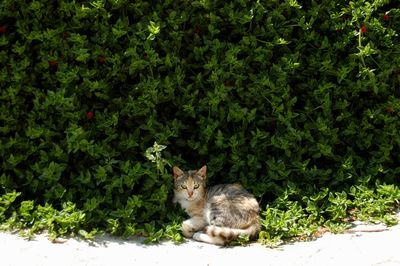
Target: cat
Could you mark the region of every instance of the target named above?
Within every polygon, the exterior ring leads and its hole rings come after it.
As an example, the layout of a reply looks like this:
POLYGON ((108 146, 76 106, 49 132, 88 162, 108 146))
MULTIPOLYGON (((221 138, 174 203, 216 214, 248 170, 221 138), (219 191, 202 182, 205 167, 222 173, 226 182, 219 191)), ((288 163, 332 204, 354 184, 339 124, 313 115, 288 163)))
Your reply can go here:
POLYGON ((182 222, 182 232, 184 236, 202 242, 224 246, 241 235, 248 235, 250 239, 256 238, 260 230, 259 211, 259 205, 254 196, 247 191, 239 184, 226 184, 213 186, 207 189, 205 185, 207 167, 204 166, 198 170, 182 171, 178 166, 173 166, 174 186, 174 193, 173 202, 178 203, 186 212, 191 218, 182 222))

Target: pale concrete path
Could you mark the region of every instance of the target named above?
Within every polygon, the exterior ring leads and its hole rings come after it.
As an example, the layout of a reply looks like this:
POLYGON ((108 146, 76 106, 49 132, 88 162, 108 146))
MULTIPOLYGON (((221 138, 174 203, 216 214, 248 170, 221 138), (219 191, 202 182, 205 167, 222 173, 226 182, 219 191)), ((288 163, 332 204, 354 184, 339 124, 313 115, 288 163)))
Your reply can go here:
POLYGON ((348 233, 335 235, 328 233, 314 241, 306 242, 297 242, 293 244, 287 244, 274 249, 255 244, 245 247, 237 247, 223 248, 211 245, 191 241, 178 245, 168 242, 157 245, 145 245, 133 240, 127 241, 117 238, 101 237, 92 243, 76 239, 70 239, 62 244, 53 244, 43 235, 38 235, 34 241, 28 241, 16 235, 8 233, 0 233, 0 266, 17 266, 21 265, 38 266, 54 265, 58 266, 67 265, 75 266, 82 265, 110 265, 114 266, 125 265, 171 265, 175 266, 182 265, 188 266, 201 265, 239 265, 243 266, 258 265, 349 265, 353 266, 362 265, 400 265, 400 225, 395 226, 388 229, 381 225, 363 225, 359 224, 352 233, 348 233))

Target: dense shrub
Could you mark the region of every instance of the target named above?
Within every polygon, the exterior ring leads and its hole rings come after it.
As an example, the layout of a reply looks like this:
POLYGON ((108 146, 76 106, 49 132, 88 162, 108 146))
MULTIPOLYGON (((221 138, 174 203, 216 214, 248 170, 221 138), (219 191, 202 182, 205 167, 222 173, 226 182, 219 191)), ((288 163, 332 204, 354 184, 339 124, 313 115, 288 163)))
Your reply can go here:
POLYGON ((400 66, 399 47, 400 5, 388 0, 324 1, 129 1, 125 0, 95 1, 42 1, 3 0, 0 4, 0 101, 0 146, 1 156, 0 195, 13 198, 0 209, 1 221, 11 217, 24 201, 34 201, 20 213, 28 213, 48 204, 59 210, 69 206, 70 210, 79 209, 85 216, 80 225, 89 230, 94 227, 105 228, 115 233, 136 232, 147 223, 147 228, 175 219, 170 203, 172 185, 167 162, 158 157, 158 167, 144 156, 145 152, 155 141, 167 146, 162 155, 168 162, 190 169, 208 164, 210 183, 240 182, 260 199, 263 207, 294 185, 303 192, 292 194, 296 198, 328 188, 333 191, 345 190, 366 180, 393 183, 398 182, 399 167, 400 125, 400 66))

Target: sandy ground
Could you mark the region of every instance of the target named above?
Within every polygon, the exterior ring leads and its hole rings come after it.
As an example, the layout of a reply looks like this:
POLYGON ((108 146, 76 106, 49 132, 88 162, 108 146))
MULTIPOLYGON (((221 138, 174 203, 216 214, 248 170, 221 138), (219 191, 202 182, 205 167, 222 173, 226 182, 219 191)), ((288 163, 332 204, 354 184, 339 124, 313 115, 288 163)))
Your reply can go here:
POLYGON ((256 244, 244 247, 232 247, 224 248, 192 241, 188 241, 180 245, 176 245, 170 242, 164 242, 158 245, 143 245, 139 239, 126 241, 122 239, 103 236, 98 238, 93 242, 88 242, 78 239, 69 239, 63 244, 52 244, 45 235, 37 235, 35 240, 29 241, 10 233, 0 233, 0 266, 29 265, 33 266, 54 265, 114 265, 183 265, 187 266, 204 265, 307 265, 400 265, 400 225, 388 228, 382 225, 366 225, 358 222, 351 233, 339 234, 335 235, 328 233, 314 241, 288 244, 272 249, 256 244))

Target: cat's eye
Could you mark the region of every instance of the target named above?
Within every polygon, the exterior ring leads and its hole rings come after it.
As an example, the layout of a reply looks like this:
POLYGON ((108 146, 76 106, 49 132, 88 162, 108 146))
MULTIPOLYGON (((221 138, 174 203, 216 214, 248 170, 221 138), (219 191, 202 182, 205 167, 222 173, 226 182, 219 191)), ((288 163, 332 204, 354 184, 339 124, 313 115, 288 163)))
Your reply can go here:
POLYGON ((186 189, 188 187, 184 184, 182 184, 181 187, 182 189, 186 189))
POLYGON ((194 189, 198 189, 200 185, 199 184, 195 184, 194 187, 194 189))

